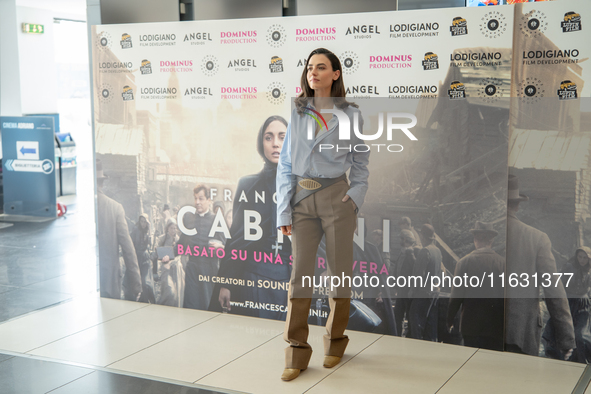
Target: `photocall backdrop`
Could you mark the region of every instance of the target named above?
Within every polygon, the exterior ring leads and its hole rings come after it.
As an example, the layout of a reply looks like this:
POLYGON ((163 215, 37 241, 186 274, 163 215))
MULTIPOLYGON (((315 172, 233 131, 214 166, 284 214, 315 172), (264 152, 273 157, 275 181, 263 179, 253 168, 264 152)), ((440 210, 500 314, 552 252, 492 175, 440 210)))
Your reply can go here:
MULTIPOLYGON (((573 132, 585 134, 577 97, 588 95, 583 83, 589 70, 583 62, 590 54, 581 23, 591 5, 581 0, 511 6, 212 21, 92 26, 95 146, 99 166, 98 229, 102 296, 135 300, 142 287, 139 301, 285 320, 291 251, 290 241, 275 230, 275 158, 263 148, 263 131, 284 132, 309 52, 321 46, 333 51, 341 60, 348 98, 360 104, 367 134, 375 131, 382 111, 411 112, 418 118, 413 131, 418 141, 398 135, 401 152, 371 151, 369 189, 359 216, 355 241, 354 274, 386 277, 396 275, 405 254, 400 245, 400 219, 408 216, 415 228, 430 222, 436 230, 437 244, 442 253, 442 271, 452 276, 459 260, 475 249, 470 231, 477 221, 492 223, 498 234, 491 248, 505 258, 506 236, 507 167, 519 177, 523 191, 539 189, 547 174, 526 156, 538 147, 520 143, 523 133, 560 135, 567 121, 573 132), (194 187, 200 183, 210 188, 207 213, 202 217, 195 214, 194 187), (219 303, 220 293, 230 299, 230 309, 225 311, 219 303), (166 237, 173 218, 179 220, 177 233, 166 237)), ((545 205, 539 202, 523 220, 558 239, 553 252, 559 268, 583 244, 589 199, 586 195, 565 210, 556 209, 551 220, 560 219, 564 229, 553 228, 545 205)), ((408 327, 394 313, 398 290, 387 288, 377 295, 364 288, 353 290, 352 329, 408 336, 408 327)), ((451 290, 442 285, 438 300, 429 308, 438 313, 437 340, 462 345, 458 314, 451 334, 444 328, 451 290)), ((329 312, 323 289, 318 289, 310 311, 310 322, 323 325, 329 312)), ((573 192, 589 190, 584 167, 571 171, 573 192)), ((322 242, 318 256, 317 275, 326 271, 322 242)), ((540 302, 539 312, 545 322, 550 314, 540 302)), ((557 197, 540 196, 544 202, 557 197)), ((539 353, 546 354, 544 340, 539 353)))

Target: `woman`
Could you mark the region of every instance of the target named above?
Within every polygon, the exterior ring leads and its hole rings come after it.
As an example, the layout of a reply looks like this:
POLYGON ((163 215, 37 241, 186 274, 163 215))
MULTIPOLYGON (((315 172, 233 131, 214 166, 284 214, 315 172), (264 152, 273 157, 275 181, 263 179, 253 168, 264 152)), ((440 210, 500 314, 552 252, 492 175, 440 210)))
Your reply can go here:
MULTIPOLYGON (((179 257, 171 259, 172 256, 165 255, 162 259, 161 276, 161 282, 160 295, 158 300, 158 304, 179 307, 183 307, 185 286, 185 273, 179 257)), ((165 226, 163 234, 157 238, 156 247, 173 247, 177 243, 179 238, 177 230, 177 224, 175 219, 169 218, 165 226)), ((157 252, 154 257, 157 262, 157 252)))
MULTIPOLYGON (((142 292, 138 302, 155 303, 154 286, 151 257, 150 252, 151 246, 150 225, 147 214, 141 214, 135 227, 131 234, 131 238, 135 248, 142 282, 142 292)), ((130 296, 125 298, 130 300, 130 296)))
MULTIPOLYGON (((257 151, 265 163, 261 172, 243 177, 239 180, 235 195, 232 212, 236 212, 230 231, 231 238, 226 245, 224 258, 221 262, 218 276, 228 278, 240 278, 255 284, 255 286, 219 286, 215 289, 210 310, 227 312, 232 310, 230 301, 249 301, 277 305, 287 305, 287 294, 284 285, 279 288, 275 285, 271 288, 262 288, 258 286, 259 281, 266 281, 270 283, 287 282, 290 276, 290 257, 291 251, 289 238, 284 237, 282 245, 277 242, 276 209, 273 196, 276 189, 275 184, 277 165, 286 134, 287 121, 278 115, 267 118, 258 132, 257 143, 257 151), (262 221, 258 225, 262 230, 262 237, 257 240, 245 240, 244 210, 257 211, 262 221), (246 251, 246 259, 232 260, 232 250, 246 251), (256 261, 256 256, 272 256, 273 263, 263 260, 256 261), (264 203, 260 200, 264 197, 264 203)), ((249 309, 251 308, 235 309, 238 314, 281 320, 285 320, 286 310, 249 309)))
MULTIPOLYGON (((288 309, 284 337, 290 345, 286 350, 286 367, 281 377, 285 381, 295 379, 308 365, 313 350, 307 342, 308 330, 307 321, 312 295, 312 287, 303 283, 304 277, 313 277, 318 246, 323 235, 326 235, 326 251, 329 276, 352 276, 353 250, 353 237, 357 222, 356 213, 363 203, 368 186, 368 152, 349 152, 347 147, 364 143, 350 130, 351 140, 339 141, 339 123, 330 111, 336 109, 348 116, 351 126, 356 119, 361 131, 363 122, 356 105, 345 100, 345 89, 343 81, 341 64, 337 56, 327 49, 319 48, 310 53, 301 77, 302 92, 295 102, 296 108, 292 113, 278 165, 277 176, 277 225, 284 235, 292 235, 293 264, 288 297, 288 309), (308 117, 320 115, 323 119, 316 128, 315 135, 308 131, 308 117), (319 149, 319 142, 339 149, 319 149), (350 169, 350 188, 345 174, 350 169)), ((324 337, 324 366, 330 368, 340 363, 349 339, 344 333, 349 316, 351 286, 342 285, 330 293, 329 303, 331 311, 326 325, 327 333, 324 337)))

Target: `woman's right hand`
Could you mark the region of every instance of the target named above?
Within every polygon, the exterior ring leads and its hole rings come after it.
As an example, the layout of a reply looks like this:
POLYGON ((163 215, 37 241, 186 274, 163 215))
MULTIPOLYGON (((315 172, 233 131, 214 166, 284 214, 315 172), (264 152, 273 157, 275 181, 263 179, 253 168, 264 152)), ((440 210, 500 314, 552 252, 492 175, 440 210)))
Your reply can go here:
POLYGON ((281 226, 280 228, 283 235, 291 236, 292 234, 292 225, 287 225, 289 226, 281 226))
POLYGON ((163 264, 165 264, 169 262, 170 260, 169 256, 167 255, 163 257, 161 261, 162 261, 163 264))
POLYGON ((231 298, 231 293, 229 289, 222 287, 221 289, 220 287, 219 300, 220 304, 224 310, 229 311, 231 310, 230 300, 231 298))

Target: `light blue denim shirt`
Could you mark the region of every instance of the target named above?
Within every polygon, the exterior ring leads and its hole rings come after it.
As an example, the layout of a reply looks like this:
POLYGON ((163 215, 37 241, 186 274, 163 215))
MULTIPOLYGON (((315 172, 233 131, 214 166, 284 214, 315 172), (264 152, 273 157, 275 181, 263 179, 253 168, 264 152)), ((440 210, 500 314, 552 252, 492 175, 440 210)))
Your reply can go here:
MULTIPOLYGON (((356 152, 353 146, 365 143, 351 130, 351 140, 339 140, 339 122, 334 114, 328 124, 328 132, 319 132, 315 139, 308 139, 307 123, 309 116, 305 114, 300 115, 293 109, 278 163, 276 179, 277 201, 277 227, 292 224, 292 209, 290 202, 295 186, 292 182, 292 174, 309 178, 335 178, 344 174, 350 169, 349 177, 350 187, 347 193, 353 200, 359 209, 363 204, 368 187, 369 172, 367 167, 369 159, 369 152, 356 152), (327 149, 328 145, 333 145, 334 149, 327 149)), ((363 120, 360 112, 356 107, 349 106, 343 110, 349 118, 351 127, 353 129, 354 114, 358 112, 359 130, 363 131, 363 120)), ((363 146, 357 150, 364 150, 363 146)))

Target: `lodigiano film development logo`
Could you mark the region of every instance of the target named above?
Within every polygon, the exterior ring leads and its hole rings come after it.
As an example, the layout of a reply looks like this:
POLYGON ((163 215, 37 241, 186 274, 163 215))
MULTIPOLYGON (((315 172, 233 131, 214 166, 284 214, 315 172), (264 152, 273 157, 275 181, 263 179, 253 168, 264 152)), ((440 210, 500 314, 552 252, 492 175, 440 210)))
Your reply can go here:
POLYGON ((98 64, 100 73, 130 73, 133 66, 132 62, 125 62, 115 61, 109 62, 105 61, 98 64))
POLYGON ((123 101, 130 101, 134 100, 133 91, 133 89, 127 85, 123 87, 122 95, 123 101))
POLYGON ((145 59, 141 62, 140 70, 142 75, 151 74, 152 74, 152 70, 151 63, 149 60, 145 59))
POLYGON ((110 34, 106 32, 101 32, 101 33, 97 35, 95 45, 96 43, 96 47, 100 50, 105 50, 110 48, 112 44, 112 40, 110 34))
POLYGON ((126 33, 124 33, 123 32, 122 37, 120 42, 122 49, 128 49, 132 48, 132 40, 130 35, 126 33))
POLYGON ((466 97, 465 87, 463 83, 459 81, 453 81, 450 85, 450 89, 448 90, 448 94, 450 99, 465 99, 466 97))
POLYGON ((141 87, 139 90, 139 95, 140 99, 145 100, 154 100, 173 99, 177 99, 178 89, 175 87, 141 87))
POLYGON ((564 15, 564 19, 561 23, 561 26, 563 33, 570 32, 581 31, 582 28, 581 23, 581 15, 573 11, 569 11, 564 15))
POLYGON ((286 39, 286 35, 285 30, 282 25, 278 24, 273 24, 275 25, 270 26, 267 31, 266 40, 269 45, 274 48, 281 47, 285 43, 286 39))
POLYGON ((496 102, 503 97, 507 97, 507 91, 508 87, 504 84, 502 80, 497 78, 484 78, 479 82, 478 96, 483 102, 487 104, 491 104, 496 102))
POLYGON ((113 98, 114 97, 113 92, 114 92, 112 86, 108 84, 102 84, 99 92, 100 98, 100 102, 103 103, 109 103, 113 98))
POLYGON ((502 63, 502 53, 498 51, 494 52, 480 52, 468 50, 467 51, 453 52, 450 56, 450 67, 471 67, 494 66, 500 66, 502 63))
POLYGON ((268 87, 267 94, 267 98, 270 103, 277 105, 281 104, 285 101, 286 93, 286 89, 284 85, 279 82, 272 82, 268 87))
POLYGON ((459 36, 466 35, 468 34, 468 30, 467 21, 466 19, 460 16, 453 18, 452 23, 450 27, 451 36, 459 36))
POLYGON ((277 56, 273 56, 270 61, 269 68, 271 73, 277 73, 282 72, 284 71, 283 62, 282 58, 281 58, 277 56))
POLYGON ((562 64, 576 64, 580 61, 579 57, 580 53, 579 49, 576 48, 572 49, 549 49, 522 51, 522 64, 526 66, 537 65, 562 64))
POLYGON ((508 27, 505 15, 499 11, 493 10, 485 13, 481 19, 480 27, 480 31, 484 37, 490 38, 494 39, 499 37, 507 31, 508 27))
POLYGON ((403 98, 407 99, 424 98, 434 98, 438 97, 438 85, 393 85, 388 87, 388 92, 389 98, 403 98))
POLYGON ((548 27, 548 23, 546 15, 542 12, 538 10, 531 10, 531 11, 521 16, 519 27, 522 34, 526 37, 531 38, 535 38, 540 36, 544 34, 548 27))
POLYGON ((210 77, 215 75, 219 69, 219 63, 216 57, 215 57, 211 55, 206 55, 202 61, 201 69, 205 76, 210 76, 210 77))
POLYGON ((432 52, 428 52, 424 54, 424 59, 422 62, 423 70, 434 70, 439 69, 438 55, 432 52))
POLYGON ((176 34, 172 33, 173 34, 143 34, 139 36, 140 45, 141 47, 154 46, 176 46, 176 34))
POLYGON ((545 93, 545 89, 542 80, 536 77, 528 77, 517 84, 517 93, 520 102, 527 104, 534 104, 540 101, 544 97, 545 93))
POLYGON ((417 23, 405 23, 391 24, 389 28, 390 38, 406 38, 429 37, 437 37, 439 33, 438 29, 440 27, 439 23, 435 22, 419 22, 417 23))
POLYGON ((359 62, 358 57, 356 53, 351 51, 344 51, 339 58, 342 65, 343 73, 349 75, 355 73, 359 67, 359 62))
POLYGON ((560 87, 557 92, 559 99, 559 100, 563 100, 576 99, 577 97, 577 88, 576 84, 569 80, 565 80, 561 82, 560 87))

